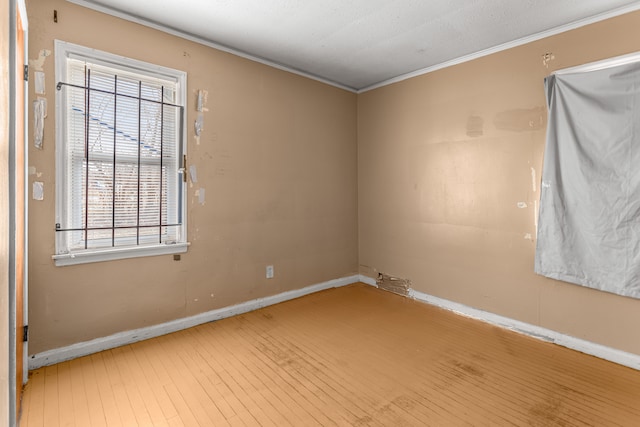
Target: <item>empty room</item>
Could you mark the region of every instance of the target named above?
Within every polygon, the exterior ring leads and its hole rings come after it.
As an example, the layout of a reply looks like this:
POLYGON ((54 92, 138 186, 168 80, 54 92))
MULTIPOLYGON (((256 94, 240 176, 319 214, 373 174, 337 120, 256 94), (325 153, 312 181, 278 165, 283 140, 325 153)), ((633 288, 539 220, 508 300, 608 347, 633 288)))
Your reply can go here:
POLYGON ((217 0, 0 0, 2 7, 2 208, 1 334, 5 344, 0 355, 0 425, 27 427, 74 426, 627 426, 640 426, 640 98, 640 1, 608 0, 369 1, 217 0))

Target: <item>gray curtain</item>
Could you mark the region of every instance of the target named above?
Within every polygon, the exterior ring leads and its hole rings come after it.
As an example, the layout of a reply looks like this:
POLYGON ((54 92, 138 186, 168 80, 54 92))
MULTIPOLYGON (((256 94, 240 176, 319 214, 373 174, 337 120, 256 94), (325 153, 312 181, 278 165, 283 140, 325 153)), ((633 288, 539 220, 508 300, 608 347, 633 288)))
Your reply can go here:
POLYGON ((555 73, 546 79, 545 84, 549 113, 546 149, 545 147, 535 266, 536 274, 630 297, 640 298, 640 62, 619 65, 555 73))

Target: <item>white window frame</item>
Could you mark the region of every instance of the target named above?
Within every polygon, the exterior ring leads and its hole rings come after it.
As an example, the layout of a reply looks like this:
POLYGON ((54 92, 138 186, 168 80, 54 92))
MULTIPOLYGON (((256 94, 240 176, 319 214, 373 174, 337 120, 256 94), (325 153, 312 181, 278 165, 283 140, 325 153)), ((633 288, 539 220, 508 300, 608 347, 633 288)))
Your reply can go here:
MULTIPOLYGON (((101 248, 77 249, 70 251, 65 232, 56 232, 54 261, 57 266, 61 266, 138 257, 184 253, 189 245, 187 239, 186 192, 185 179, 180 179, 181 190, 177 197, 181 197, 180 205, 181 223, 178 233, 180 241, 168 243, 147 243, 136 245, 101 248)), ((176 104, 186 106, 187 76, 185 72, 144 62, 77 45, 55 39, 55 71, 56 83, 65 81, 67 74, 67 62, 70 57, 86 59, 88 63, 100 64, 129 71, 134 70, 142 74, 177 81, 176 104)), ((70 184, 67 179, 65 145, 66 131, 66 97, 63 89, 56 91, 56 176, 56 224, 62 224, 67 214, 67 188, 70 184)), ((186 155, 186 109, 181 126, 182 155, 186 155)), ((186 172, 182 167, 177 171, 184 178, 186 172)))

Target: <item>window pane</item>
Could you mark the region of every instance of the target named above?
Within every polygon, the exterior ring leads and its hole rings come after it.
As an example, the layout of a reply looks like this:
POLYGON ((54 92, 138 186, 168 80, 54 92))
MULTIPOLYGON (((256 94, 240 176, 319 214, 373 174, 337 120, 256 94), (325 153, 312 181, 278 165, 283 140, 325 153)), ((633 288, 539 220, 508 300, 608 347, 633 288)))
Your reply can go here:
POLYGON ((61 227, 67 243, 67 250, 173 242, 183 239, 180 226, 182 203, 181 176, 178 172, 180 160, 181 109, 174 105, 164 105, 160 102, 176 103, 178 93, 177 82, 154 77, 119 67, 115 68, 74 58, 66 58, 68 84, 76 86, 65 86, 66 139, 64 149, 66 161, 67 207, 61 227))

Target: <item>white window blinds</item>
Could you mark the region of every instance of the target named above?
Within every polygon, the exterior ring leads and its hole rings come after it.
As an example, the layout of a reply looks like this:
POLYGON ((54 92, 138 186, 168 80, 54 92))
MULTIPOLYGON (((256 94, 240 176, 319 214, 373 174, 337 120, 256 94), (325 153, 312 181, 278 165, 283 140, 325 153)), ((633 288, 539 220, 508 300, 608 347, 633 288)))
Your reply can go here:
POLYGON ((71 52, 65 55, 63 79, 58 83, 61 119, 58 164, 63 185, 59 190, 57 232, 57 255, 63 255, 109 249, 172 245, 185 242, 184 214, 183 209, 182 130, 181 85, 180 79, 158 74, 140 67, 115 62, 111 59, 93 58, 71 52))

